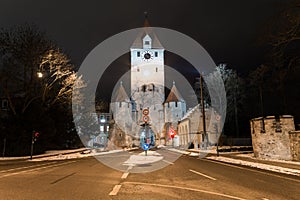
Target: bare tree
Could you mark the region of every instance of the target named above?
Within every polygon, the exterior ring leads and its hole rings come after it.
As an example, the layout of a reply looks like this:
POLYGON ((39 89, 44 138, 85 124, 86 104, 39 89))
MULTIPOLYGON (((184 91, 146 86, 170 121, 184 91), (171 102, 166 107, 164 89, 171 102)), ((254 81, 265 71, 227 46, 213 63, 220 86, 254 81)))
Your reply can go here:
MULTIPOLYGON (((225 126, 229 124, 234 123, 236 134, 238 137, 239 135, 239 128, 238 115, 240 106, 244 99, 243 86, 242 80, 238 75, 233 69, 228 68, 226 64, 221 64, 216 67, 216 70, 209 74, 205 77, 206 84, 213 84, 216 86, 214 87, 209 87, 214 89, 215 87, 216 91, 209 91, 212 96, 212 92, 217 94, 223 92, 221 91, 217 91, 222 89, 222 87, 219 87, 223 84, 219 81, 223 81, 226 93, 227 106, 226 109, 226 122, 225 126), (217 79, 216 77, 219 77, 220 75, 222 80, 217 79)), ((204 89, 207 90, 207 88, 204 89)))
POLYGON ((70 103, 71 94, 73 85, 77 77, 73 66, 67 56, 59 49, 48 40, 43 32, 39 31, 36 27, 28 25, 19 26, 8 29, 0 29, 0 52, 1 68, 0 74, 1 88, 9 102, 10 109, 14 115, 26 112, 32 103, 38 101, 46 108, 51 106, 58 102, 61 103, 70 103))
POLYGON ((287 100, 286 84, 292 75, 293 77, 295 73, 300 73, 300 50, 299 46, 300 42, 300 0, 294 0, 282 5, 283 9, 275 16, 269 21, 264 32, 263 36, 258 39, 260 43, 269 45, 272 48, 268 55, 268 65, 272 67, 270 71, 272 74, 271 80, 273 84, 272 88, 276 89, 279 93, 282 99, 283 110, 287 112, 288 103, 287 100))

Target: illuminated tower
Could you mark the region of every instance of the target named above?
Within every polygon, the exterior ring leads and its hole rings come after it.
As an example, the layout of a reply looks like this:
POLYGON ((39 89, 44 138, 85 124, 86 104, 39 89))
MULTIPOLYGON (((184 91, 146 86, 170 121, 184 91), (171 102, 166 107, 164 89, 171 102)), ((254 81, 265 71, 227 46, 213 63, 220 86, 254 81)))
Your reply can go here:
POLYGON ((156 134, 161 133, 164 123, 163 105, 165 92, 164 91, 164 49, 149 24, 146 18, 143 31, 138 35, 131 48, 131 96, 135 103, 137 115, 137 123, 141 123, 141 111, 146 108, 150 109, 149 110, 150 122, 152 129, 156 134))

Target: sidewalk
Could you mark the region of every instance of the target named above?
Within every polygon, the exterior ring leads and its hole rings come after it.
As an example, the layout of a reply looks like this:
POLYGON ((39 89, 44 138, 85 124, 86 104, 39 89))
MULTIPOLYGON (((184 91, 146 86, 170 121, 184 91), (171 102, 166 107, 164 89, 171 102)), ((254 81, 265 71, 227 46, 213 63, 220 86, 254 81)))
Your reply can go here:
MULTIPOLYGON (((40 158, 44 158, 58 156, 72 154, 77 153, 81 153, 90 150, 87 148, 80 148, 78 149, 60 150, 53 150, 47 151, 43 154, 37 155, 33 155, 32 158, 35 159, 40 158)), ((21 156, 19 157, 0 157, 0 161, 15 160, 29 160, 30 158, 30 156, 21 156)))
POLYGON ((296 175, 296 176, 300 176, 300 162, 298 161, 271 160, 261 159, 255 158, 252 152, 247 151, 243 152, 244 151, 238 152, 219 152, 219 156, 217 156, 217 153, 215 149, 209 150, 202 150, 191 149, 187 150, 188 153, 189 151, 191 156, 195 156, 200 153, 203 154, 207 153, 206 159, 208 159, 227 163, 234 164, 242 165, 265 170, 287 174, 296 175))

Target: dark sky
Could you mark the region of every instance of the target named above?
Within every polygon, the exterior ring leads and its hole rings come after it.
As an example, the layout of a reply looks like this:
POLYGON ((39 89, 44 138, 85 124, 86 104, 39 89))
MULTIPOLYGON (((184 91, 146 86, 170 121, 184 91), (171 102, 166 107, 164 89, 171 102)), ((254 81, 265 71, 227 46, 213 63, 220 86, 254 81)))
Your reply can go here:
POLYGON ((8 27, 15 24, 32 23, 38 25, 52 39, 71 56, 72 60, 78 67, 85 57, 94 47, 107 38, 122 31, 143 26, 144 17, 144 11, 148 11, 150 24, 157 27, 163 27, 173 29, 181 32, 193 38, 201 44, 208 52, 216 63, 227 63, 233 68, 237 69, 240 73, 244 73, 260 65, 263 61, 264 48, 255 44, 259 33, 266 24, 268 20, 280 10, 280 4, 281 0, 232 0, 164 0, 165 1, 157 0, 146 1, 138 0, 109 0, 105 1, 95 0, 78 1, 44 0, 1 0, 0 7, 0 27, 8 27))

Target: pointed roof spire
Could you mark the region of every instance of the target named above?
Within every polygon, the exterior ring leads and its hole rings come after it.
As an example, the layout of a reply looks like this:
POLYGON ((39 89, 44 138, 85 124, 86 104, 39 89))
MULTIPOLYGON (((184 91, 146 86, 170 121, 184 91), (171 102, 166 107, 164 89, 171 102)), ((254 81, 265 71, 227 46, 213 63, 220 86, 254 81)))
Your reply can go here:
POLYGON ((113 99, 112 97, 112 102, 130 102, 130 100, 123 86, 123 81, 120 82, 120 86, 119 88, 114 95, 113 99))
POLYGON ((144 13, 145 18, 144 23, 144 27, 150 27, 150 25, 148 19, 148 13, 146 10, 144 13))
POLYGON ((142 43, 143 38, 147 35, 152 39, 152 48, 157 49, 163 49, 163 47, 157 37, 153 30, 153 29, 150 25, 149 21, 148 20, 148 13, 146 10, 144 13, 145 18, 144 23, 143 30, 138 34, 136 39, 133 43, 131 47, 131 48, 135 48, 142 49, 143 47, 143 41, 142 43))
POLYGON ((169 94, 165 102, 167 103, 168 102, 175 102, 184 101, 183 97, 182 96, 176 87, 175 82, 176 81, 173 81, 173 85, 169 94))

